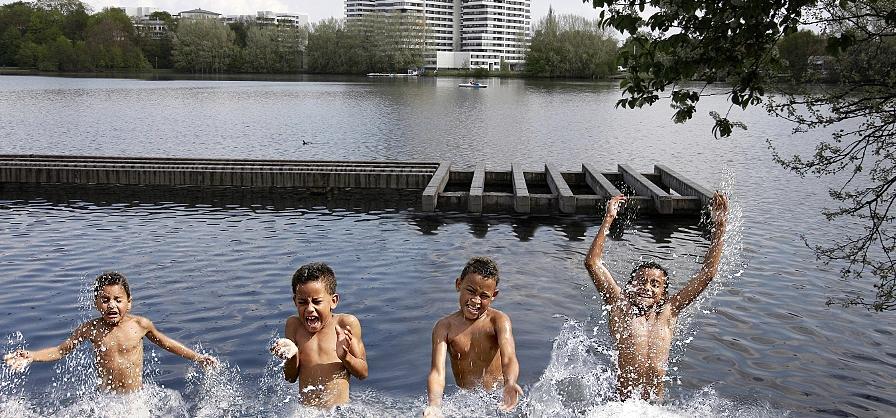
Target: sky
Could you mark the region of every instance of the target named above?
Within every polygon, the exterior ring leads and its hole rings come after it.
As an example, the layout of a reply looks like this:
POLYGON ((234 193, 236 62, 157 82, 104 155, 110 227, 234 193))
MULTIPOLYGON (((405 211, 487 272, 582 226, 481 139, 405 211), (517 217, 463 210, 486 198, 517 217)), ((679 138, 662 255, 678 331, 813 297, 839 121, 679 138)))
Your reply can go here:
MULTIPOLYGON (((184 11, 199 8, 226 15, 253 14, 257 11, 266 10, 277 12, 287 12, 308 14, 311 22, 330 17, 344 17, 344 0, 338 0, 82 0, 96 11, 112 6, 123 7, 156 7, 174 14, 184 11)), ((567 13, 596 18, 598 13, 590 6, 590 2, 584 3, 580 0, 531 0, 533 24, 547 14, 549 6, 553 7, 556 13, 567 13)), ((11 3, 17 0, 0 0, 0 4, 11 3)))

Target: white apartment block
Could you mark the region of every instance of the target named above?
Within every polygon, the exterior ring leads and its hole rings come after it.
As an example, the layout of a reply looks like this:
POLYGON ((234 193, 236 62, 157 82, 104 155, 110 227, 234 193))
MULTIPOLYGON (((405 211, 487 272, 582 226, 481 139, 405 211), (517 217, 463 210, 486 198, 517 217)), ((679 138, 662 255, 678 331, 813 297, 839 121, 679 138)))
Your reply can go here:
POLYGON ((136 18, 143 18, 147 17, 153 13, 163 11, 159 8, 155 7, 118 7, 122 10, 127 14, 127 16, 133 19, 136 18))
POLYGON ((369 13, 392 13, 420 15, 425 22, 427 52, 425 58, 427 68, 476 68, 499 69, 502 61, 512 68, 520 68, 524 63, 524 56, 531 34, 531 1, 527 0, 345 0, 345 12, 348 20, 357 19, 369 13))

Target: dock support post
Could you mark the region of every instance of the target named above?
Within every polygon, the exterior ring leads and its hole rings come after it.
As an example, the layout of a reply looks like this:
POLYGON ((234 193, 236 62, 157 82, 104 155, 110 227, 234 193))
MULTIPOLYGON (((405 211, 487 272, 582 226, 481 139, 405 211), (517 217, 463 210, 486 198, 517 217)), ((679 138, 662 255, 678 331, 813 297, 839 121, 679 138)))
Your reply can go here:
POLYGON ((582 168, 586 183, 599 194, 604 193, 603 197, 608 198, 622 194, 610 181, 590 164, 583 164, 582 168))
POLYGON ((667 193, 648 179, 629 166, 624 164, 619 164, 618 169, 624 181, 633 188, 638 195, 649 197, 653 200, 657 213, 664 214, 673 214, 673 201, 672 196, 667 193))
POLYGON ((665 166, 657 164, 654 169, 654 173, 660 176, 663 183, 680 194, 686 196, 695 196, 699 198, 703 207, 710 203, 712 196, 712 192, 704 187, 696 183, 665 166))
POLYGON ((560 211, 563 213, 575 213, 576 209, 576 198, 560 171, 558 171, 552 164, 545 164, 545 171, 547 183, 552 192, 557 195, 560 211))
POLYGON ((523 171, 518 163, 513 163, 511 168, 512 174, 512 180, 514 192, 514 208, 517 213, 530 213, 531 209, 531 202, 523 171))
POLYGON ((468 197, 468 210, 473 213, 482 213, 483 205, 483 198, 485 175, 485 164, 478 164, 475 169, 468 197))
POLYGON ((422 210, 425 212, 434 212, 437 206, 438 195, 443 192, 449 178, 450 162, 441 162, 422 195, 422 210))

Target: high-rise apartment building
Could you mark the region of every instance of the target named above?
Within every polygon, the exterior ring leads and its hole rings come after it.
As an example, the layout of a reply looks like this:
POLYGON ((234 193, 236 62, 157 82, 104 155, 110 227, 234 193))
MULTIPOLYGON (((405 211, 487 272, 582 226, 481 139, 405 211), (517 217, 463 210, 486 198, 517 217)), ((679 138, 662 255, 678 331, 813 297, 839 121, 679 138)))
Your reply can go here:
POLYGON ((424 22, 427 52, 425 56, 426 68, 478 68, 499 69, 502 63, 512 68, 520 67, 524 62, 525 49, 529 42, 531 17, 529 0, 345 0, 346 19, 358 19, 369 13, 417 14, 424 22))

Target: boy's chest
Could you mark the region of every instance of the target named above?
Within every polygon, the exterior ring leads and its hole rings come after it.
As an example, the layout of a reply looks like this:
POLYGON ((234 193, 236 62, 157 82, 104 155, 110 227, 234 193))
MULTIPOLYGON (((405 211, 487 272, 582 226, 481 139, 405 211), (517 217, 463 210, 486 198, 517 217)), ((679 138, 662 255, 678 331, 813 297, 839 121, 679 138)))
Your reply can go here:
POLYGON ((308 364, 337 361, 338 357, 336 354, 336 339, 335 331, 331 332, 328 330, 321 330, 320 332, 310 335, 297 335, 295 341, 299 350, 300 362, 308 364))
POLYGON ((98 335, 93 342, 95 347, 99 353, 116 354, 143 353, 143 335, 139 327, 125 327, 123 328, 116 328, 103 335, 98 335))
POLYGON ((449 330, 447 341, 451 352, 455 354, 464 355, 472 350, 477 350, 486 349, 490 347, 497 346, 497 335, 493 327, 488 326, 482 325, 475 325, 459 329, 453 329, 449 330))
POLYGON ((664 318, 653 318, 636 317, 632 318, 621 318, 611 322, 611 331, 617 342, 618 348, 621 353, 635 353, 641 358, 656 358, 661 360, 667 355, 673 335, 674 322, 664 318))

